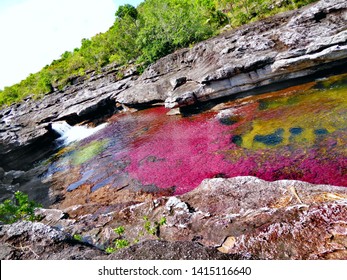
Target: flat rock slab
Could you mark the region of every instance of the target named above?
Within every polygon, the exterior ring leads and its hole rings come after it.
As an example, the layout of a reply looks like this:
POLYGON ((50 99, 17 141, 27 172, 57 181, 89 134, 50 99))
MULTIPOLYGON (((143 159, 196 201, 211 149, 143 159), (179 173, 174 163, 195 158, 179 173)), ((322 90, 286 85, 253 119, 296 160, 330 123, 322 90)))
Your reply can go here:
POLYGON ((41 223, 35 223, 24 221, 9 225, 0 226, 0 259, 5 260, 12 259, 37 259, 55 260, 62 259, 68 260, 81 259, 93 259, 106 254, 102 251, 76 242, 68 235, 61 231, 41 223))
MULTIPOLYGON (((243 258, 268 259, 347 259, 347 188, 324 185, 315 185, 298 181, 286 180, 269 182, 250 176, 227 179, 219 178, 204 180, 199 187, 184 195, 158 198, 130 203, 121 191, 115 205, 98 205, 95 201, 91 204, 77 205, 59 210, 41 210, 39 213, 45 224, 64 229, 64 232, 70 235, 79 234, 84 242, 104 249, 111 245, 119 236, 112 230, 120 226, 125 227, 123 237, 135 246, 117 257, 131 258, 131 251, 136 255, 147 246, 140 242, 148 240, 159 240, 173 242, 197 242, 205 247, 218 249, 222 253, 243 258), (153 234, 146 230, 145 224, 148 220, 152 229, 162 218, 166 218, 166 224, 157 227, 153 234), (109 212, 100 213, 102 209, 109 209, 109 212), (143 245, 136 245, 138 241, 143 245)), ((165 257, 170 257, 163 253, 165 257)))
POLYGON ((333 69, 337 66, 333 62, 345 63, 347 56, 346 40, 347 6, 346 2, 342 0, 324 0, 295 11, 289 12, 244 26, 203 42, 196 44, 193 48, 180 50, 159 60, 148 68, 138 80, 133 88, 128 89, 118 94, 116 98, 119 102, 130 104, 138 104, 144 102, 144 96, 155 96, 155 99, 165 99, 165 106, 170 108, 186 106, 206 101, 234 95, 251 91, 256 92, 267 86, 311 75, 322 70, 333 69))
POLYGON ((110 254, 107 258, 109 260, 231 260, 250 259, 236 254, 223 254, 213 248, 207 248, 196 242, 186 241, 169 242, 162 240, 148 240, 124 249, 120 250, 114 254, 110 254))

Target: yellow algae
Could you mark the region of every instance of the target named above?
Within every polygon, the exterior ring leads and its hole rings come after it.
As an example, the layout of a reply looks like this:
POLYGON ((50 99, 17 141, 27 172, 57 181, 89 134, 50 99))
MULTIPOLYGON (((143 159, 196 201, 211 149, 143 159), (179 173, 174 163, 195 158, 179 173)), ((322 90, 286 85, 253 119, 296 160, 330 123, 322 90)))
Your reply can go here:
POLYGON ((93 158, 97 155, 104 151, 109 141, 106 139, 102 139, 104 140, 94 141, 82 147, 75 152, 72 157, 72 164, 75 165, 79 165, 93 158))
POLYGON ((286 96, 279 96, 275 101, 267 100, 259 102, 259 110, 254 112, 253 121, 249 122, 247 127, 241 126, 234 131, 242 136, 242 147, 249 149, 261 149, 268 148, 272 146, 281 146, 296 143, 303 143, 306 145, 313 145, 316 141, 320 141, 322 135, 334 133, 336 130, 346 128, 346 117, 347 99, 346 90, 343 88, 336 88, 324 91, 316 90, 312 90, 299 94, 294 97, 286 96), (293 98, 295 98, 295 102, 292 102, 293 98))

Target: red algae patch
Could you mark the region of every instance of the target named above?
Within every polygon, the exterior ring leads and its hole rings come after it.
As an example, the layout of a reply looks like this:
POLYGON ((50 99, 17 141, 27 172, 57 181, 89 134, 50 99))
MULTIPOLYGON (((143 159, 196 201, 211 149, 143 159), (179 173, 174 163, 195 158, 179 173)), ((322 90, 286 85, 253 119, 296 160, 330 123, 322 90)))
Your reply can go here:
POLYGON ((230 135, 226 126, 220 125, 217 119, 213 115, 209 114, 207 116, 186 118, 176 117, 177 118, 170 117, 167 122, 163 123, 160 128, 149 129, 145 138, 134 142, 128 153, 131 164, 127 167, 126 171, 133 177, 145 184, 154 184, 161 188, 166 188, 172 186, 176 186, 176 194, 184 193, 191 190, 195 187, 200 184, 203 179, 218 176, 227 172, 230 167, 230 163, 224 160, 224 156, 221 152, 230 142, 230 135))
POLYGON ((197 187, 203 179, 217 177, 230 177, 250 175, 270 181, 282 179, 295 179, 320 184, 347 186, 347 75, 336 77, 259 96, 249 97, 224 104, 225 109, 218 112, 206 112, 187 117, 179 116, 166 116, 167 111, 163 106, 127 114, 116 115, 111 118, 108 126, 94 135, 75 144, 73 148, 59 155, 59 159, 52 163, 53 169, 57 171, 55 176, 59 176, 59 172, 78 167, 81 175, 77 181, 65 186, 68 192, 87 184, 93 192, 105 187, 116 191, 122 189, 154 193, 181 194, 188 192, 197 187))

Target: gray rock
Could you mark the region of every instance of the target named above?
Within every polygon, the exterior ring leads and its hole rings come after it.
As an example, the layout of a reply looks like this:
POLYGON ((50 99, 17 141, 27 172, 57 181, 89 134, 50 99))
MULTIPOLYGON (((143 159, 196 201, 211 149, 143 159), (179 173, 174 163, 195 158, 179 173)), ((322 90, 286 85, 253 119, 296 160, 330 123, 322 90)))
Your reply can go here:
MULTIPOLYGON (((262 259, 346 259, 347 249, 342 246, 347 241, 347 188, 325 185, 314 185, 300 181, 288 180, 269 182, 250 176, 226 179, 220 178, 204 180, 199 187, 181 196, 163 197, 142 202, 128 202, 112 208, 112 212, 94 216, 92 210, 101 207, 95 203, 66 208, 64 211, 48 210, 58 214, 52 219, 45 218, 42 222, 62 229, 71 235, 76 234, 82 235, 84 241, 97 247, 106 248, 119 236, 112 230, 122 225, 126 229, 123 235, 133 246, 113 258, 139 259, 141 254, 147 247, 145 240, 155 240, 159 237, 163 242, 157 245, 161 248, 156 251, 155 242, 149 242, 152 253, 144 253, 146 257, 153 258, 160 252, 167 258, 184 258, 184 252, 170 255, 164 247, 175 248, 175 242, 182 241, 195 248, 196 244, 188 244, 193 241, 202 245, 200 252, 206 252, 207 248, 216 248, 223 253, 262 259), (167 222, 159 227, 155 235, 145 232, 143 216, 148 216, 151 225, 165 217, 167 222), (66 213, 73 218, 61 217, 62 213, 66 213), (140 243, 136 245, 134 241, 138 239, 140 243)), ((199 258, 198 255, 191 254, 191 258, 199 258)))
MULTIPOLYGON (((321 1, 315 4, 304 8, 299 12, 289 12, 275 17, 271 20, 266 20, 245 26, 235 31, 231 31, 219 37, 197 44, 194 48, 181 50, 160 60, 147 69, 143 75, 138 81, 142 90, 146 92, 146 87, 151 86, 150 80, 155 83, 157 89, 161 91, 161 96, 167 96, 165 103, 167 108, 186 106, 199 102, 256 90, 271 84, 292 79, 297 79, 334 66, 331 62, 340 61, 346 58, 345 49, 346 40, 345 31, 346 20, 339 15, 346 13, 346 5, 343 0, 337 1, 321 1), (167 79, 175 80, 183 76, 196 83, 207 84, 202 87, 196 86, 195 90, 189 86, 186 90, 180 89, 171 91, 164 85, 167 79)), ((140 99, 129 91, 123 93, 122 101, 134 104, 140 103, 140 99)))
POLYGON ((186 77, 177 77, 179 78, 174 78, 170 80, 170 82, 172 86, 173 90, 174 90, 178 87, 186 83, 187 79, 186 77))
POLYGON ((3 177, 3 183, 5 184, 9 184, 9 185, 13 183, 13 181, 21 177, 25 172, 20 170, 10 170, 8 173, 7 171, 3 177))
POLYGON ((73 241, 68 235, 61 231, 41 223, 35 223, 22 221, 11 225, 2 225, 0 231, 0 245, 1 251, 0 256, 2 260, 11 259, 91 259, 105 255, 105 253, 97 249, 73 241))
POLYGON ((113 254, 111 254, 106 258, 109 260, 229 260, 250 259, 250 257, 234 254, 222 254, 214 248, 207 248, 196 242, 184 241, 170 242, 162 240, 148 240, 124 249, 122 249, 113 254))
POLYGON ((1 167, 0 168, 0 182, 3 180, 5 173, 4 169, 1 167))
POLYGON ((55 224, 61 220, 62 219, 66 218, 68 216, 63 211, 56 209, 50 209, 38 208, 36 209, 35 210, 35 215, 40 217, 41 219, 40 221, 46 225, 55 224))
MULTIPOLYGON (((285 180, 274 182, 266 182, 254 177, 237 177, 230 179, 224 179, 218 178, 204 181, 198 188, 182 196, 181 200, 187 203, 195 212, 191 213, 189 219, 185 218, 187 228, 201 238, 200 242, 206 246, 217 245, 221 242, 219 250, 225 253, 238 253, 255 256, 261 259, 345 259, 347 255, 346 247, 342 245, 347 239, 346 223, 347 203, 347 192, 346 188, 321 185, 313 185, 299 181, 285 180)), ((176 236, 181 235, 176 232, 176 236)))
POLYGON ((71 207, 63 211, 51 209, 39 209, 37 213, 41 213, 43 218, 42 223, 21 222, 0 227, 0 245, 3 249, 1 256, 5 259, 169 259, 241 259, 245 258, 268 259, 345 259, 347 255, 346 243, 347 239, 347 188, 325 185, 314 185, 300 181, 288 180, 269 182, 250 176, 226 179, 220 178, 204 180, 199 187, 184 195, 171 197, 163 197, 141 203, 135 202, 121 205, 117 208, 113 208, 112 212, 100 215, 92 215, 89 210, 99 206, 95 204, 71 207), (107 255, 94 247, 107 248, 119 236, 112 230, 121 225, 125 227, 123 237, 131 243, 130 247, 111 255, 107 255), (143 216, 147 216, 151 224, 165 217, 167 222, 159 227, 155 235, 145 232, 143 216), (79 233, 84 243, 73 241, 71 236, 79 233), (135 243, 136 238, 141 242, 135 243), (217 253, 217 248, 222 254, 217 253))
POLYGON ((109 255, 98 249, 70 239, 67 235, 58 230, 40 223, 24 222, 20 222, 12 225, 1 226, 0 231, 0 259, 4 260, 9 259, 41 259, 58 260, 62 259, 71 260, 75 259, 84 260, 92 259, 99 260, 114 260, 118 259, 139 260, 181 260, 179 259, 187 260, 200 259, 221 260, 244 259, 246 257, 236 254, 224 254, 218 251, 214 248, 207 248, 195 242, 184 241, 174 242, 170 242, 162 240, 148 240, 118 251, 109 255))
POLYGON ((110 97, 120 92, 133 84, 137 77, 135 71, 129 72, 135 74, 117 82, 115 75, 115 71, 127 71, 127 69, 120 70, 111 67, 100 75, 94 75, 89 79, 68 87, 62 91, 56 91, 50 94, 46 95, 40 100, 36 100, 29 98, 22 102, 0 111, 0 115, 6 116, 0 121, 0 146, 1 166, 6 170, 17 169, 26 170, 30 168, 32 164, 48 155, 54 147, 53 140, 57 138, 56 134, 52 132, 50 124, 55 121, 66 120, 72 124, 84 121, 91 121, 98 118, 100 114, 103 116, 112 114, 117 110, 115 106, 115 100, 110 97))
POLYGON ((8 244, 0 244, 0 260, 3 260, 7 259, 12 255, 13 251, 13 247, 12 247, 8 244))
POLYGON ((173 108, 177 104, 181 104, 182 101, 186 105, 190 105, 196 103, 196 97, 201 90, 203 90, 203 85, 200 84, 195 82, 190 81, 177 88, 172 92, 170 97, 166 98, 165 106, 168 108, 173 108))
POLYGON ((280 73, 283 72, 285 73, 291 70, 299 72, 298 71, 319 65, 319 62, 323 61, 326 63, 332 62, 337 60, 341 60, 347 58, 347 46, 342 46, 336 45, 323 50, 323 51, 317 53, 305 55, 298 57, 278 60, 272 64, 272 72, 280 73))

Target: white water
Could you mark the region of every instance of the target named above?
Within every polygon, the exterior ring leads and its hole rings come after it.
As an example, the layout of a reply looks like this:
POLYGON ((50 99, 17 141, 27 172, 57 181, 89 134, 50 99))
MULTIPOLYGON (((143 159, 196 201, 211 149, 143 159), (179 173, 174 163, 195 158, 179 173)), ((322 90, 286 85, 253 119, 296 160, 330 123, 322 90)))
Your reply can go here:
POLYGON ((64 144, 62 145, 67 145, 73 142, 81 140, 85 138, 106 127, 107 123, 102 124, 96 127, 91 128, 86 126, 71 126, 67 123, 64 121, 58 121, 60 122, 56 122, 52 123, 52 129, 57 132, 61 136, 57 139, 59 143, 64 144))

